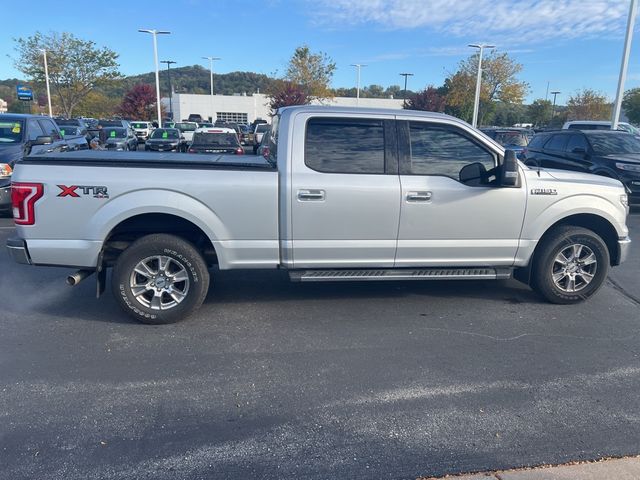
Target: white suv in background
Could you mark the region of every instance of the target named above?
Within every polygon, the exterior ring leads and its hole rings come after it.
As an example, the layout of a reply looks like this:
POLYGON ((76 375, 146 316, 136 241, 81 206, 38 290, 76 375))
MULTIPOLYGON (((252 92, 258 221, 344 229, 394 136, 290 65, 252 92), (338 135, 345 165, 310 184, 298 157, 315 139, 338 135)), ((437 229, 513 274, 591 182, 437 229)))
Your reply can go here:
MULTIPOLYGON (((611 122, 609 121, 574 120, 566 122, 561 129, 591 130, 607 130, 611 129, 611 122)), ((625 131, 636 135, 640 135, 640 130, 627 122, 619 122, 617 130, 625 131)))
POLYGON ((131 121, 131 126, 137 138, 139 143, 142 143, 149 139, 152 132, 153 132, 154 128, 153 124, 151 122, 143 121, 131 121))

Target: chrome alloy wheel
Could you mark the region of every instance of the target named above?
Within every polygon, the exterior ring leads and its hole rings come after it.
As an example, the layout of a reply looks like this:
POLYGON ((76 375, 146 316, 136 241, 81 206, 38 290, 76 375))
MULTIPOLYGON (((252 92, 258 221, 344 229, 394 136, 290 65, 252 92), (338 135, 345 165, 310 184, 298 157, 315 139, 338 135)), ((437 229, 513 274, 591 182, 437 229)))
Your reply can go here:
POLYGON ((552 267, 552 276, 555 286, 562 291, 568 293, 575 293, 581 291, 589 285, 595 276, 597 269, 597 259, 593 251, 585 245, 575 243, 563 248, 555 257, 552 267))
POLYGON ((186 298, 189 288, 189 277, 185 266, 174 258, 166 256, 152 256, 144 259, 137 264, 131 274, 129 284, 133 296, 142 306, 155 310, 168 310, 179 304, 186 298))

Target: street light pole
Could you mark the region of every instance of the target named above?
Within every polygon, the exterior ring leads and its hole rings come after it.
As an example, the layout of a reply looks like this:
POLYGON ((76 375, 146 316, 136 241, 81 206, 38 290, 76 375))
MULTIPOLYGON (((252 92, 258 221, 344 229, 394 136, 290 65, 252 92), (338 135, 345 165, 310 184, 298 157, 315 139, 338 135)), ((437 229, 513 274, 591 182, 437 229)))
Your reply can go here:
POLYGON ((147 33, 152 34, 153 38, 154 57, 155 69, 156 92, 157 102, 156 100, 157 108, 157 117, 158 127, 162 127, 161 111, 160 96, 159 73, 158 55, 157 46, 157 35, 162 34, 170 34, 170 31, 164 31, 152 29, 139 29, 138 31, 142 33, 147 33))
POLYGON ((212 112, 211 121, 215 123, 215 117, 216 117, 215 113, 214 102, 214 94, 213 71, 213 60, 219 60, 222 58, 210 56, 204 56, 203 59, 208 59, 210 63, 210 84, 211 106, 212 112))
POLYGON ((624 94, 624 86, 626 78, 629 58, 637 8, 637 0, 631 0, 624 46, 623 55, 619 77, 616 98, 612 115, 611 128, 613 130, 617 130, 621 108, 622 98, 624 94))
POLYGON ((552 109, 551 122, 552 124, 555 114, 556 99, 557 95, 561 93, 560 91, 551 91, 553 92, 549 92, 553 95, 553 104, 552 109))
POLYGON ((173 90, 171 82, 170 69, 170 65, 176 63, 175 61, 167 60, 163 60, 165 61, 161 61, 161 63, 165 63, 167 66, 167 70, 169 89, 169 95, 170 99, 169 106, 169 115, 172 121, 173 121, 172 103, 172 96, 173 90))
POLYGON ((415 75, 412 73, 400 73, 400 76, 404 76, 404 82, 403 101, 403 105, 405 109, 406 107, 407 83, 407 77, 415 75))
POLYGON ((469 44, 468 46, 479 49, 478 67, 476 85, 474 104, 474 108, 472 121, 472 125, 474 128, 477 127, 477 121, 479 108, 480 94, 481 81, 482 71, 482 62, 483 52, 485 48, 495 48, 495 45, 479 44, 469 44))
POLYGON ((43 56, 44 60, 44 64, 45 76, 47 95, 49 116, 53 118, 52 111, 52 107, 50 89, 50 85, 48 69, 47 54, 46 49, 42 49, 43 56))
POLYGON ((359 104, 360 92, 360 90, 361 68, 368 66, 365 64, 352 64, 350 65, 356 67, 357 71, 357 81, 356 104, 357 106, 359 104))

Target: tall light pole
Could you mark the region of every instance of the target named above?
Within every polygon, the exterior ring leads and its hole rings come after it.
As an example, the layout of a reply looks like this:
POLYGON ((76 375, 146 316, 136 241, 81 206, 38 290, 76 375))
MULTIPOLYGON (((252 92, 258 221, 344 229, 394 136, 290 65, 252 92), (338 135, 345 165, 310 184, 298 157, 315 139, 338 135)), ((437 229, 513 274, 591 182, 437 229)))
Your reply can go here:
POLYGON ((164 60, 160 63, 165 63, 167 66, 167 70, 169 89, 169 95, 170 99, 169 106, 169 115, 171 119, 172 121, 173 119, 172 104, 172 96, 173 90, 171 82, 170 69, 170 65, 177 63, 174 61, 168 60, 164 60))
POLYGON ((50 84, 48 70, 47 53, 46 49, 42 49, 43 56, 44 60, 44 64, 45 76, 47 95, 49 116, 53 118, 52 111, 52 107, 50 89, 50 84))
POLYGON ((556 99, 557 95, 561 93, 560 91, 551 91, 553 92, 549 92, 553 95, 553 104, 552 109, 551 122, 552 124, 555 114, 556 99))
POLYGON ((213 60, 219 60, 222 58, 210 56, 204 56, 203 59, 208 59, 210 64, 210 84, 211 106, 212 112, 211 121, 215 123, 215 117, 216 117, 215 113, 214 102, 214 94, 213 71, 213 60))
POLYGON ((152 34, 153 38, 154 57, 155 67, 156 94, 157 100, 157 117, 158 127, 162 127, 161 111, 160 96, 159 73, 158 55, 157 46, 157 35, 162 34, 170 34, 170 31, 164 31, 152 29, 139 29, 138 31, 142 33, 147 33, 152 34))
POLYGON ((407 77, 415 75, 412 73, 400 73, 400 76, 404 76, 404 83, 403 100, 403 104, 406 109, 406 105, 407 85, 407 77))
POLYGON ((361 72, 361 68, 368 66, 365 64, 352 64, 350 65, 356 67, 357 71, 357 86, 356 105, 360 104, 359 103, 360 93, 360 84, 361 72))
POLYGON ((637 0, 631 0, 624 46, 621 66, 617 90, 616 98, 612 115, 611 128, 613 130, 617 130, 621 108, 622 99, 624 92, 624 85, 626 78, 634 26, 637 8, 637 0))
POLYGON ((469 44, 468 46, 479 49, 478 68, 475 94, 473 115, 472 124, 473 127, 477 127, 477 122, 479 107, 480 97, 480 93, 482 70, 482 62, 483 52, 485 48, 495 48, 495 45, 479 44, 469 44))

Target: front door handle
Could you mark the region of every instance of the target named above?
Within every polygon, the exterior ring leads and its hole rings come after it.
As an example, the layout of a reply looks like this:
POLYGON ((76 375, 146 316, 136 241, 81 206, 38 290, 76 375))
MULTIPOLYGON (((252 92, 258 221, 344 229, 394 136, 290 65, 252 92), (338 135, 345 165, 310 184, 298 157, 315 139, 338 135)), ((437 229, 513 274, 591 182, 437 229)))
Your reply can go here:
POLYGON ((308 190, 298 190, 297 195, 298 200, 303 201, 325 201, 325 191, 316 189, 310 189, 308 190))
POLYGON ((427 202, 431 200, 432 196, 432 192, 428 191, 417 191, 413 192, 408 192, 406 196, 406 202, 427 202))

